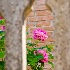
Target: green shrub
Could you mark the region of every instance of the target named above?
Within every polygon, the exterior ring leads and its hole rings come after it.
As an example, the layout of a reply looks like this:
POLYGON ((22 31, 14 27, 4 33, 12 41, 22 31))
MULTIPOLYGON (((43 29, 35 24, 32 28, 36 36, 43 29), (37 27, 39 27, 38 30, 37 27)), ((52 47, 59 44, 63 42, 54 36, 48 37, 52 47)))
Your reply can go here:
POLYGON ((5 70, 5 61, 0 61, 0 70, 5 70))
POLYGON ((0 51, 0 58, 4 58, 5 54, 5 51, 0 51))
POLYGON ((0 40, 0 48, 3 48, 4 46, 4 40, 0 40))
POLYGON ((5 31, 0 31, 0 36, 4 36, 5 35, 5 31))
POLYGON ((5 24, 5 20, 3 18, 1 21, 0 19, 0 24, 3 25, 5 24))

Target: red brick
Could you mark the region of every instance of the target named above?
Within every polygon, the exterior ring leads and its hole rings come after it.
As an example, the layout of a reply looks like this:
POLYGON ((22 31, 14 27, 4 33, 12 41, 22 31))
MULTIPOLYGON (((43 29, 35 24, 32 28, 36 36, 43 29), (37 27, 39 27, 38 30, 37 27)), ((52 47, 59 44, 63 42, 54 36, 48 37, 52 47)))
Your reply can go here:
POLYGON ((39 0, 35 1, 36 3, 36 5, 40 5, 45 4, 45 0, 39 0))
POLYGON ((28 20, 30 22, 36 22, 37 21, 37 17, 29 17, 28 20))
POLYGON ((46 43, 38 43, 38 46, 36 47, 40 47, 39 48, 46 45, 46 43))
POLYGON ((43 21, 47 20, 47 16, 38 16, 38 20, 37 18, 38 21, 43 21))
POLYGON ((37 22, 36 26, 39 27, 46 26, 50 26, 51 25, 50 22, 46 21, 40 21, 38 22, 37 22))
POLYGON ((35 5, 34 8, 34 10, 47 10, 48 9, 45 5, 41 5, 39 6, 35 5))
POLYGON ((27 26, 28 28, 33 27, 34 27, 34 23, 28 23, 27 26))
POLYGON ((29 17, 33 17, 34 16, 34 12, 30 12, 28 16, 29 17))
POLYGON ((31 42, 34 43, 36 42, 36 39, 32 39, 31 42))
POLYGON ((42 27, 43 23, 39 23, 39 21, 36 25, 36 27, 42 27))
POLYGON ((54 18, 50 15, 46 16, 38 16, 38 17, 37 21, 43 21, 48 20, 49 21, 53 19, 54 18))
POLYGON ((44 27, 43 29, 47 31, 53 31, 54 29, 54 27, 50 26, 52 27, 44 27))
POLYGON ((54 42, 54 38, 50 37, 49 36, 47 40, 46 38, 46 42, 54 42))
POLYGON ((47 32, 49 37, 51 37, 53 33, 54 32, 47 32))
POLYGON ((48 15, 47 18, 49 20, 53 20, 53 16, 52 15, 48 15))
POLYGON ((32 32, 37 28, 32 28, 34 27, 30 28, 30 33, 34 33, 32 32))
POLYGON ((51 13, 51 11, 47 10, 43 10, 41 11, 36 11, 36 15, 39 16, 44 16, 52 14, 51 13))
POLYGON ((47 21, 41 21, 43 22, 43 26, 51 26, 51 22, 47 21))
POLYGON ((29 34, 25 36, 28 38, 31 38, 32 36, 32 34, 29 34))

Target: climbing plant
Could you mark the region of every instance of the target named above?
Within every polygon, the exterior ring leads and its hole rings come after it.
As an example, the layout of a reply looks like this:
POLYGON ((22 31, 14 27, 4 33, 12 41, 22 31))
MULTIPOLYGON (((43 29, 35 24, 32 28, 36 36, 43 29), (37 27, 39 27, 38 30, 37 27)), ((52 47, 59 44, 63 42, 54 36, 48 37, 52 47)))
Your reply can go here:
MULTIPOLYGON (((33 31, 33 35, 32 36, 34 37, 30 38, 27 38, 27 65, 31 67, 32 70, 43 70, 44 64, 47 63, 51 65, 50 69, 51 68, 54 68, 54 65, 52 61, 50 61, 54 59, 54 57, 52 53, 53 47, 54 49, 54 44, 42 46, 39 48, 38 47, 38 43, 43 41, 44 43, 45 41, 48 37, 47 32, 41 29, 36 29, 33 31), (35 40, 35 42, 32 42, 32 40, 35 40), (45 50, 44 51, 44 49, 45 49, 45 50)), ((28 32, 27 33, 28 35, 28 32)))
POLYGON ((0 59, 2 59, 0 62, 0 70, 4 70, 5 66, 4 68, 5 64, 4 58, 5 56, 5 45, 4 47, 5 43, 5 21, 2 17, 1 15, 0 18, 0 59))

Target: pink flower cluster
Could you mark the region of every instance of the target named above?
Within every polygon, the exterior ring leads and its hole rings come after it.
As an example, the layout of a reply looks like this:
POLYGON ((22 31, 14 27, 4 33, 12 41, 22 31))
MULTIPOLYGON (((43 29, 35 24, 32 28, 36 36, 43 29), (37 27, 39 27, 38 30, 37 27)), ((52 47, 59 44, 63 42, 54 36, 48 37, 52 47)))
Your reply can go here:
POLYGON ((1 27, 2 31, 5 31, 5 26, 3 26, 1 27))
POLYGON ((38 29, 34 30, 33 34, 34 32, 34 39, 35 39, 43 41, 48 38, 47 32, 41 29, 38 29))
POLYGON ((43 50, 36 50, 38 51, 34 52, 34 54, 42 54, 43 55, 43 59, 40 60, 43 62, 48 62, 48 54, 43 50))

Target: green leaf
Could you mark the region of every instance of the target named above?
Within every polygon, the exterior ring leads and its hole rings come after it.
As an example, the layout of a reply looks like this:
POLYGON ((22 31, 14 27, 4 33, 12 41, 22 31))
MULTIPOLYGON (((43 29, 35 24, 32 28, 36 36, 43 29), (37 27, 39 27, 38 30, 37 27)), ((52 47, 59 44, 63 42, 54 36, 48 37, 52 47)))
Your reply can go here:
POLYGON ((5 35, 5 31, 0 31, 0 36, 4 36, 5 35))
POLYGON ((5 20, 3 18, 1 21, 0 19, 0 24, 3 25, 5 24, 5 20))
POLYGON ((49 53, 49 59, 54 59, 54 56, 53 55, 49 53))
POLYGON ((0 58, 4 58, 5 54, 5 51, 0 51, 0 58))
POLYGON ((46 45, 47 46, 43 46, 38 49, 42 49, 46 48, 48 52, 51 52, 51 49, 46 45))
POLYGON ((38 43, 39 41, 40 40, 36 40, 35 43, 38 43))
POLYGON ((54 49, 55 47, 55 45, 53 44, 51 44, 47 46, 51 49, 54 49))
POLYGON ((54 64, 52 62, 48 61, 48 62, 52 67, 53 68, 54 68, 54 64))
POLYGON ((5 38, 5 36, 2 36, 1 40, 4 40, 5 38))
POLYGON ((26 32, 27 35, 30 33, 26 32))
POLYGON ((37 44, 31 43, 27 43, 28 46, 35 46, 37 44))
POLYGON ((46 48, 48 52, 51 52, 51 50, 46 44, 45 48, 46 48))
POLYGON ((40 65, 40 68, 38 65, 37 69, 34 70, 43 70, 43 69, 40 65))
POLYGON ((4 40, 0 40, 0 48, 3 47, 4 47, 4 40))
POLYGON ((28 30, 27 26, 26 29, 27 30, 28 30))
POLYGON ((34 67, 36 65, 38 61, 38 59, 33 57, 34 58, 28 58, 28 60, 29 62, 27 63, 34 67))
POLYGON ((32 40, 32 38, 27 38, 27 40, 32 40))
POLYGON ((37 54, 39 55, 36 55, 39 60, 42 59, 43 59, 43 55, 41 54, 37 54))
POLYGON ((43 66, 44 68, 44 62, 41 62, 41 68, 43 66))
POLYGON ((1 48, 3 52, 4 50, 5 52, 5 48, 1 48))
POLYGON ((0 61, 0 70, 5 70, 5 61, 0 61))

